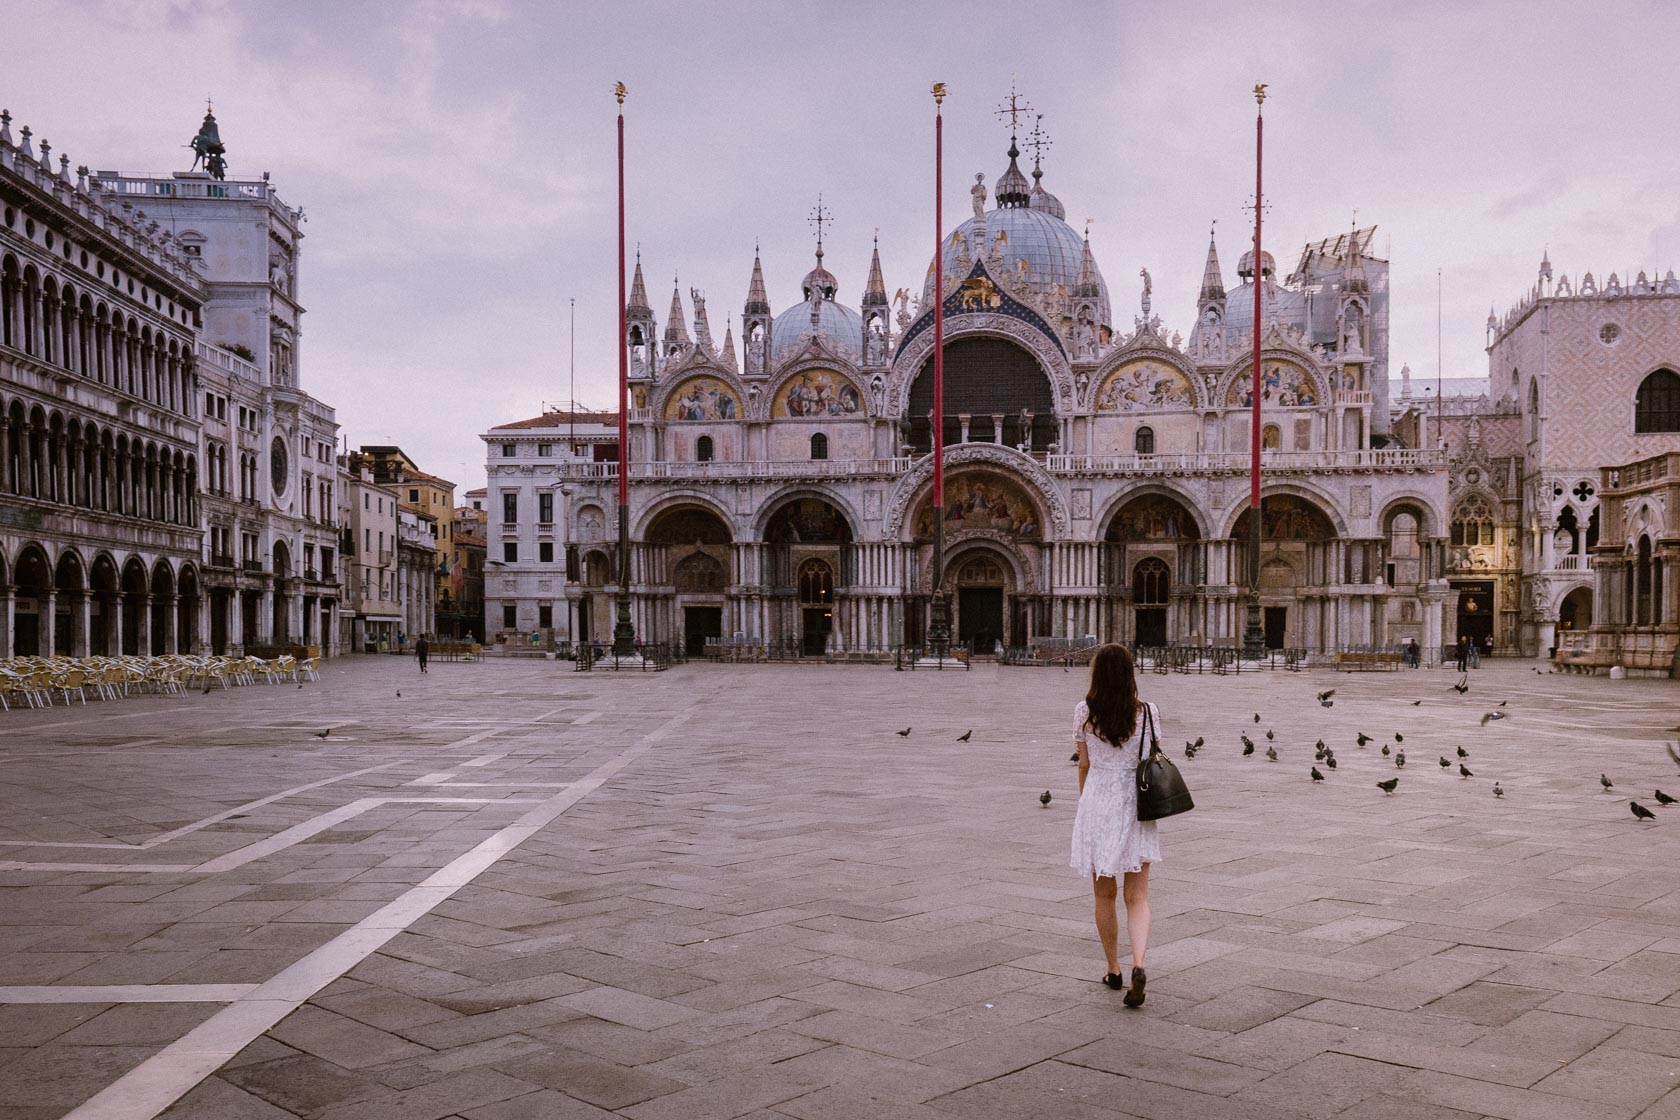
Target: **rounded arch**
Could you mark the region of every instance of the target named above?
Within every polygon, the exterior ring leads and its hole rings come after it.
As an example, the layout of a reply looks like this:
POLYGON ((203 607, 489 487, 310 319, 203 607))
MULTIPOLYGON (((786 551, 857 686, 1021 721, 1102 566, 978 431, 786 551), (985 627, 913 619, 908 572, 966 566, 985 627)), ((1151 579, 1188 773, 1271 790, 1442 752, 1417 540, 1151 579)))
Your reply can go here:
POLYGON ((648 527, 642 538, 647 544, 680 545, 726 545, 732 543, 735 537, 733 524, 715 508, 689 502, 671 505, 649 520, 648 527))
POLYGON ((1592 626, 1593 610, 1593 590, 1590 584, 1581 583, 1573 585, 1559 593, 1555 607, 1559 628, 1563 630, 1583 630, 1592 626))
POLYGON ((607 514, 603 505, 593 501, 587 501, 578 504, 573 511, 574 531, 574 540, 585 544, 599 542, 606 539, 607 514))
MULTIPOLYGON (((945 567, 947 591, 955 588, 972 562, 982 557, 1001 564, 1008 572, 1003 582, 1018 594, 1037 594, 1034 566, 1010 542, 991 538, 971 538, 951 546, 945 567)), ((924 587, 931 583, 932 553, 919 561, 924 587)))
POLYGON ((807 359, 792 364, 782 372, 769 395, 769 405, 765 415, 770 419, 823 420, 865 417, 870 414, 869 399, 856 377, 841 367, 847 364, 815 359, 807 359))
MULTIPOLYGON (((1328 496, 1303 484, 1280 483, 1267 486, 1262 491, 1262 530, 1264 539, 1327 539, 1349 535, 1335 504, 1328 496)), ((1245 500, 1228 517, 1223 537, 1248 540, 1249 505, 1245 500)))
MULTIPOLYGON (((1014 339, 983 332, 945 341, 943 421, 947 446, 961 440, 960 414, 968 414, 981 433, 992 432, 991 437, 971 434, 971 438, 1013 446, 1025 443, 1037 451, 1045 450, 1056 438, 1061 393, 1053 375, 1037 356, 1014 339), (1003 431, 1001 441, 993 428, 995 416, 1002 416, 1003 431)), ((910 445, 924 451, 932 448, 933 356, 930 352, 909 383, 904 416, 908 422, 910 445)))
MULTIPOLYGON (((970 339, 990 338, 1010 341, 1026 350, 1052 384, 1054 400, 1071 405, 1073 395, 1071 366, 1059 342, 1032 324, 1011 316, 988 314, 963 316, 954 323, 948 319, 945 341, 947 360, 954 343, 970 339)), ((929 364, 934 344, 933 330, 923 328, 895 354, 887 385, 887 409, 894 415, 909 416, 912 384, 929 364)))
MULTIPOLYGON (((1328 399, 1323 377, 1310 357, 1292 349, 1268 348, 1261 353, 1262 404, 1277 407, 1317 407, 1326 404, 1328 399)), ((1245 356, 1229 366, 1221 376, 1214 400, 1223 408, 1248 408, 1252 406, 1252 357, 1245 356)))
POLYGON ((728 371, 719 367, 702 365, 683 370, 661 389, 657 389, 652 404, 653 414, 666 422, 733 421, 744 419, 744 402, 749 398, 738 379, 728 371))
POLYGON ((1172 573, 1166 562, 1158 556, 1150 555, 1141 558, 1132 567, 1130 578, 1133 605, 1140 607, 1165 607, 1170 601, 1172 573))
POLYGON ((1088 406, 1093 413, 1121 413, 1201 410, 1205 404, 1199 378, 1194 369, 1183 356, 1168 350, 1151 347, 1147 349, 1116 354, 1104 361, 1093 378, 1088 406))
POLYGON ((1634 410, 1634 432, 1639 434, 1680 432, 1680 374, 1669 368, 1660 368, 1651 372, 1642 380, 1635 393, 1634 410))
POLYGON ((735 521, 711 495, 698 490, 685 488, 668 492, 647 506, 638 516, 633 518, 632 536, 635 541, 653 542, 649 532, 668 514, 686 507, 695 507, 716 517, 728 530, 732 537, 737 535, 735 521))
MULTIPOLYGON (((1048 514, 1047 524, 1063 540, 1069 535, 1070 515, 1055 480, 1036 460, 1004 447, 971 443, 948 448, 946 455, 947 478, 957 467, 972 464, 989 464, 1024 480, 1040 502, 1040 508, 1048 514)), ((925 455, 901 477, 889 495, 882 530, 884 540, 904 540, 909 525, 911 509, 924 503, 931 489, 933 466, 932 455, 925 455)))
MULTIPOLYGON (((1429 539, 1441 537, 1444 533, 1440 512, 1431 500, 1420 494, 1408 492, 1390 497, 1381 508, 1378 519, 1380 535, 1386 537, 1390 535, 1394 518, 1402 512, 1411 514, 1416 521, 1420 538, 1429 539)), ((1492 508, 1498 508, 1496 503, 1492 508)))
POLYGON ((82 591, 87 589, 87 571, 80 555, 73 547, 65 546, 59 553, 54 569, 53 584, 58 591, 82 591))
POLYGON ((53 579, 54 566, 45 547, 37 542, 31 541, 19 548, 13 569, 14 582, 20 595, 40 594, 56 588, 53 579))
POLYGON ((1200 539, 1206 536, 1208 528, 1198 504, 1179 491, 1166 484, 1151 483, 1127 490, 1111 499, 1094 523, 1101 528, 1103 540, 1151 540, 1172 541, 1200 539))
POLYGON ((121 589, 126 593, 133 593, 142 596, 149 593, 151 582, 145 562, 138 555, 131 555, 122 566, 121 589))
MULTIPOLYGON (((1005 471, 980 468, 948 472, 945 487, 945 532, 947 541, 960 534, 975 533, 1008 540, 1037 541, 1044 539, 1049 503, 1018 475, 1005 471)), ((934 512, 931 485, 917 502, 915 515, 906 525, 912 540, 931 541, 934 529, 934 512)))
POLYGON ((100 550, 95 555, 90 567, 89 585, 91 590, 102 593, 113 593, 119 590, 120 580, 118 566, 112 554, 104 550, 100 550))
POLYGON ((174 593, 176 584, 175 574, 167 559, 160 558, 154 562, 151 573, 150 587, 151 593, 155 596, 166 596, 174 593))
POLYGON ((824 488, 803 484, 792 484, 776 492, 760 504, 757 512, 748 528, 751 540, 765 541, 770 523, 792 504, 805 500, 815 500, 832 506, 844 524, 849 540, 855 539, 857 526, 861 524, 861 518, 856 508, 847 498, 824 488))

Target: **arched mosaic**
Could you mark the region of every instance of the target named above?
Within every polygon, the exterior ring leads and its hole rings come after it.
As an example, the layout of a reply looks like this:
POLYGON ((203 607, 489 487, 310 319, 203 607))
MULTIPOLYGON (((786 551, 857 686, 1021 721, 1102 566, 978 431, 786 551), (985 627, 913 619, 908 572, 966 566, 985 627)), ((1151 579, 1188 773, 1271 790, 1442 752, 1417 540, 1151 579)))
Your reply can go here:
POLYGON ((865 409, 863 396, 855 384, 843 374, 825 369, 808 369, 791 377, 779 388, 770 413, 775 418, 851 417, 863 415, 865 409))
MULTIPOLYGON (((1314 382, 1305 369, 1292 363, 1278 360, 1263 360, 1261 364, 1261 404, 1279 407, 1307 407, 1320 405, 1319 394, 1314 382)), ((1233 378, 1228 388, 1225 402, 1227 406, 1251 407, 1253 403, 1251 371, 1233 378)))
MULTIPOLYGON (((1306 499, 1290 494, 1263 495, 1261 510, 1262 538, 1268 540, 1327 540, 1336 537, 1335 528, 1322 510, 1306 499)), ((1233 528, 1232 537, 1239 540, 1248 539, 1251 510, 1244 509, 1233 528)))
POLYGON ((1143 359, 1125 363, 1109 375, 1099 389, 1093 402, 1097 412, 1123 412, 1188 407, 1193 404, 1192 388, 1186 375, 1175 366, 1153 359, 1143 359))
POLYGON ((739 419, 741 415, 740 405, 731 387, 720 379, 708 376, 697 376, 686 381, 677 388, 666 402, 665 417, 666 421, 710 421, 739 419))
MULTIPOLYGON (((1025 540, 1039 540, 1043 530, 1037 505, 1017 482, 1003 475, 986 472, 973 472, 956 475, 946 481, 946 532, 951 533, 973 530, 992 531, 1025 540)), ((930 500, 925 500, 915 520, 915 536, 928 539, 933 534, 933 508, 930 500)))

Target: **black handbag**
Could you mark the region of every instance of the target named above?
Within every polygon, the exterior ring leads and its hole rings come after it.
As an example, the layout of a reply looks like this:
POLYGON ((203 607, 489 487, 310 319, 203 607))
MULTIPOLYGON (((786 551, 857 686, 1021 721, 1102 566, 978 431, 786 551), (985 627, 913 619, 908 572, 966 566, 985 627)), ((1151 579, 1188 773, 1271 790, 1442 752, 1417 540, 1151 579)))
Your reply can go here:
POLYGON ((1145 742, 1136 772, 1138 821, 1152 821, 1186 812, 1194 808, 1192 797, 1178 768, 1160 749, 1158 737, 1154 729, 1148 704, 1144 704, 1145 742))

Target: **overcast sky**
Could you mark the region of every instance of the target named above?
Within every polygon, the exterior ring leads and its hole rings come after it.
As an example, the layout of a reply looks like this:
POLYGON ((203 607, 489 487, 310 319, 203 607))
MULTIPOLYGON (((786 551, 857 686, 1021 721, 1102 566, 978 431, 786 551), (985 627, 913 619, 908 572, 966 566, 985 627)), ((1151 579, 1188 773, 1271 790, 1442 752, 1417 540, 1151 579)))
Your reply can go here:
POLYGON ((1305 241, 1376 223, 1378 253, 1392 258, 1393 369, 1436 372, 1436 268, 1444 273, 1445 376, 1485 375, 1484 320, 1529 287, 1545 247, 1559 273, 1664 271, 1680 262, 1680 85, 1673 72, 1680 8, 1670 4, 1117 3, 554 3, 514 0, 32 3, 7 10, 0 103, 77 163, 135 173, 185 170, 207 93, 213 95, 232 178, 270 172, 281 198, 308 211, 301 269, 303 387, 335 407, 350 443, 395 443, 463 489, 484 484, 482 430, 568 399, 569 300, 576 298, 576 397, 588 406, 616 406, 613 80, 627 83, 629 240, 639 243, 662 329, 674 278, 705 293, 717 338, 744 300, 756 240, 775 311, 795 301, 814 246, 807 218, 819 192, 834 215, 825 260, 855 307, 877 228, 888 287, 918 289, 934 246, 931 81, 947 81, 945 204, 952 225, 966 216, 973 173, 1003 171, 1009 133, 993 114, 1014 80, 1053 138, 1044 177, 1076 226, 1087 220, 1120 327, 1129 331, 1148 266, 1157 315, 1188 334, 1211 219, 1229 284, 1250 235, 1244 204, 1253 192, 1253 83, 1266 80, 1267 244, 1286 270, 1305 241))

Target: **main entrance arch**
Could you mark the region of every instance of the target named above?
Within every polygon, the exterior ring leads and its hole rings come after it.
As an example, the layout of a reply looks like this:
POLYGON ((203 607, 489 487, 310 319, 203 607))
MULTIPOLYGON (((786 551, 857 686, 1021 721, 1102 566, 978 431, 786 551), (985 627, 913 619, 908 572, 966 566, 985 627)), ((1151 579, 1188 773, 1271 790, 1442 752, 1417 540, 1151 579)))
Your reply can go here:
MULTIPOLYGON (((668 587, 658 618, 642 620, 638 633, 651 623, 657 634, 679 635, 690 656, 704 656, 707 638, 721 638, 725 633, 726 592, 732 581, 732 532, 726 520, 712 507, 695 502, 674 505, 657 513, 647 528, 644 582, 668 587)), ((607 596, 597 596, 592 632, 610 635, 613 623, 607 596)))
POLYGON ((1110 608, 1110 621, 1104 626, 1110 639, 1137 646, 1162 646, 1185 640, 1201 630, 1192 598, 1203 580, 1204 548, 1199 522, 1189 506, 1174 494, 1157 491, 1137 495, 1115 509, 1104 534, 1100 576, 1110 608))

